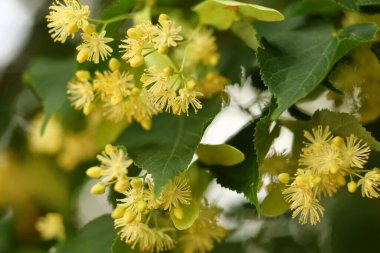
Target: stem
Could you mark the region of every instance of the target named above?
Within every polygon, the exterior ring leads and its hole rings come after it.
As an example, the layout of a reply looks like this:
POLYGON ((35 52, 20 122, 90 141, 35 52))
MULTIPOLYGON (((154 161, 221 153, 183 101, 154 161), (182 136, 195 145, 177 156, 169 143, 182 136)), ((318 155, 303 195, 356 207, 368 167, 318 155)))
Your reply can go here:
POLYGON ((107 25, 111 23, 112 23, 123 20, 132 18, 134 16, 130 14, 123 14, 125 15, 121 15, 108 19, 104 20, 94 19, 88 19, 90 22, 102 24, 107 25))
POLYGON ((150 211, 149 215, 146 221, 145 222, 146 226, 148 224, 151 218, 154 211, 152 211, 154 210, 150 211))

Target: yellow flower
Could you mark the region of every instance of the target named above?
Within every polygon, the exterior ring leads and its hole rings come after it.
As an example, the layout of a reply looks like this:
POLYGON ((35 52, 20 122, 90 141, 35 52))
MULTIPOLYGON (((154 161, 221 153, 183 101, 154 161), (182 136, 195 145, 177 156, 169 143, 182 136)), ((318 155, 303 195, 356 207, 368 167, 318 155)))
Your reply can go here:
POLYGON ((138 57, 142 56, 142 51, 144 46, 144 42, 145 41, 128 38, 124 40, 121 41, 125 44, 122 44, 118 47, 122 49, 122 52, 126 52, 122 55, 122 59, 130 63, 133 60, 131 59, 135 59, 138 57))
POLYGON ((106 31, 104 30, 99 33, 95 32, 89 33, 91 34, 83 33, 81 34, 83 40, 82 44, 77 47, 77 49, 79 52, 77 58, 78 62, 83 62, 87 60, 92 61, 96 64, 98 64, 100 59, 103 61, 107 59, 113 51, 111 47, 106 44, 111 42, 115 39, 105 37, 106 31))
POLYGON ((343 158, 346 164, 351 167, 362 168, 363 168, 363 166, 367 161, 369 156, 370 150, 370 149, 367 143, 363 143, 362 141, 352 134, 348 137, 346 137, 344 145, 342 145, 341 150, 343 158))
POLYGON ((199 92, 193 89, 190 89, 186 87, 179 90, 179 96, 176 97, 174 103, 172 107, 174 113, 179 115, 183 113, 184 113, 188 114, 189 106, 190 105, 192 106, 195 112, 196 113, 199 109, 203 108, 202 107, 201 103, 197 97, 202 96, 202 93, 199 92))
POLYGON ((228 81, 226 78, 215 72, 209 72, 204 78, 200 80, 199 85, 196 89, 203 94, 205 98, 210 98, 222 92, 224 88, 228 83, 228 81))
POLYGON ((299 164, 307 168, 312 169, 321 174, 327 174, 331 173, 331 168, 338 167, 338 171, 343 162, 340 150, 330 145, 326 145, 322 148, 314 148, 308 149, 310 148, 303 149, 303 152, 299 161, 299 164))
POLYGON ((119 233, 120 237, 125 243, 133 245, 132 247, 133 249, 137 243, 139 247, 139 251, 143 252, 152 250, 155 245, 155 235, 152 229, 147 225, 143 223, 138 222, 134 222, 126 224, 123 218, 119 218, 114 221, 115 228, 120 228, 119 233))
POLYGON ((329 128, 329 126, 324 127, 320 125, 318 125, 316 129, 314 127, 312 130, 312 134, 307 131, 303 132, 305 137, 309 142, 310 143, 305 143, 306 145, 306 150, 314 151, 315 150, 320 150, 324 145, 328 145, 330 140, 331 141, 333 137, 329 128))
POLYGON ((207 66, 213 66, 217 64, 220 56, 217 52, 217 46, 215 42, 215 38, 212 34, 212 30, 206 29, 202 29, 196 33, 189 43, 188 48, 187 47, 188 52, 186 56, 186 60, 185 65, 188 68, 194 67, 200 62, 207 66))
POLYGON ((66 236, 65 235, 65 230, 62 216, 58 213, 48 213, 43 217, 39 217, 35 225, 36 230, 39 232, 43 240, 51 240, 55 239, 59 241, 64 241, 66 236))
POLYGON ((167 88, 167 83, 169 79, 169 76, 162 70, 155 66, 156 67, 150 67, 144 70, 144 73, 141 79, 143 83, 144 87, 149 87, 148 91, 153 93, 154 95, 158 94, 162 91, 165 91, 168 87, 167 88))
POLYGON ((339 188, 345 185, 345 180, 343 175, 339 173, 334 175, 332 174, 320 174, 319 176, 321 179, 321 183, 316 186, 315 191, 317 196, 319 197, 323 196, 327 197, 331 197, 337 192, 338 188, 339 188))
POLYGON ((155 26, 153 41, 155 48, 159 49, 164 50, 170 47, 176 47, 177 45, 177 41, 182 41, 183 37, 179 35, 180 32, 182 28, 179 26, 177 26, 175 22, 171 20, 169 20, 167 16, 163 14, 161 14, 159 18, 159 24, 155 26))
POLYGON ((123 192, 124 196, 126 197, 122 199, 118 199, 118 204, 117 206, 125 209, 128 214, 131 218, 129 219, 139 222, 143 221, 142 220, 143 215, 147 213, 148 209, 148 205, 146 201, 144 199, 144 191, 141 187, 136 189, 132 187, 127 191, 123 192))
POLYGON ((161 198, 162 204, 164 210, 171 210, 171 208, 176 207, 177 207, 181 204, 185 204, 186 205, 190 204, 191 196, 191 192, 189 184, 189 180, 187 176, 185 174, 181 174, 181 175, 175 177, 166 185, 162 191, 160 198, 161 198))
POLYGON ((129 105, 129 101, 124 101, 124 100, 117 104, 112 104, 111 100, 105 100, 104 102, 103 100, 104 110, 104 116, 109 120, 115 123, 117 123, 124 119, 125 119, 128 109, 129 105))
POLYGON ((316 193, 312 189, 321 183, 321 179, 314 175, 313 170, 305 170, 299 169, 296 174, 296 178, 290 186, 282 191, 285 196, 285 200, 290 204, 290 209, 294 211, 292 217, 294 218, 300 214, 299 223, 306 224, 309 220, 312 225, 314 225, 320 221, 320 215, 323 215, 324 209, 319 203, 318 199, 315 197, 316 193))
POLYGON ((166 89, 168 90, 163 90, 159 93, 154 95, 155 105, 161 110, 163 110, 166 106, 166 110, 164 111, 170 111, 175 105, 176 93, 175 91, 171 89, 166 89))
POLYGON ((115 105, 121 102, 123 99, 131 94, 131 90, 135 85, 133 81, 133 75, 126 72, 121 72, 117 70, 112 72, 110 71, 105 71, 103 74, 99 72, 95 72, 94 88, 100 96, 102 100, 109 100, 109 104, 115 105))
POLYGON ((45 154, 52 155, 58 153, 62 147, 63 141, 63 137, 64 135, 63 130, 57 118, 58 117, 51 117, 46 127, 45 131, 43 135, 41 135, 41 127, 44 119, 44 115, 38 115, 33 119, 28 128, 28 142, 30 150, 34 153, 41 154, 45 154))
POLYGON ((64 143, 62 151, 58 154, 57 160, 58 164, 64 169, 68 171, 73 169, 81 162, 92 159, 96 151, 92 136, 94 134, 90 131, 94 128, 87 127, 83 132, 66 134, 64 137, 63 143, 64 143))
POLYGON ((154 186, 151 180, 147 179, 147 181, 148 189, 145 189, 144 192, 144 199, 147 203, 148 208, 151 209, 158 209, 162 204, 162 199, 159 199, 161 198, 155 196, 154 191, 154 186))
POLYGON ((158 110, 153 101, 154 98, 151 93, 149 93, 146 89, 142 89, 134 88, 131 95, 130 100, 126 109, 126 116, 129 121, 132 121, 131 117, 133 116, 136 120, 137 122, 141 123, 144 128, 143 122, 147 121, 151 121, 152 116, 158 113, 158 110))
POLYGON ((77 0, 63 0, 63 4, 58 0, 56 0, 49 8, 50 12, 46 17, 48 24, 49 32, 54 40, 55 41, 59 41, 63 43, 66 41, 67 37, 72 36, 81 28, 88 24, 88 20, 90 13, 89 6, 85 5, 81 5, 77 0))
POLYGON ((129 159, 125 148, 121 147, 116 147, 109 144, 105 146, 105 150, 99 155, 97 155, 97 158, 101 163, 100 167, 104 169, 103 173, 104 177, 103 181, 109 182, 115 179, 123 179, 127 175, 128 167, 134 162, 130 159, 129 159))
POLYGON ((362 190, 362 195, 363 197, 374 198, 379 198, 380 196, 380 173, 378 169, 375 169, 371 171, 366 173, 363 178, 361 178, 358 182, 358 186, 360 186, 361 184, 362 190))
POLYGON ((226 235, 224 228, 218 225, 216 220, 220 210, 215 207, 211 206, 207 204, 202 204, 199 215, 199 217, 190 228, 186 230, 179 236, 178 241, 179 247, 183 253, 205 253, 212 250, 214 247, 215 242, 220 242, 226 235))
POLYGON ((154 234, 155 238, 155 243, 154 247, 156 252, 160 252, 170 250, 174 248, 174 241, 168 234, 164 232, 164 229, 160 229, 162 230, 155 228, 157 229, 153 229, 154 234))
POLYGON ((87 107, 93 102, 95 97, 91 83, 87 80, 83 79, 75 78, 70 81, 69 81, 67 89, 68 98, 71 102, 72 106, 77 110, 81 110, 87 107))

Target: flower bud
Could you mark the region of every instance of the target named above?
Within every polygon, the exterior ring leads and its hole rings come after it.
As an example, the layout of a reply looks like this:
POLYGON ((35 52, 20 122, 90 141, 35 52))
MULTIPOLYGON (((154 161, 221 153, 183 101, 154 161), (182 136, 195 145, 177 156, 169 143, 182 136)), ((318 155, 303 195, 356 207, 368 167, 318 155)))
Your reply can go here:
POLYGON ((73 23, 68 26, 68 31, 71 35, 72 34, 76 33, 79 29, 79 27, 75 24, 77 23, 73 23))
POLYGON ((131 28, 127 30, 127 34, 130 38, 135 39, 139 39, 141 36, 141 31, 139 29, 135 28, 131 28))
POLYGON ((147 205, 146 201, 142 200, 139 200, 136 205, 137 209, 141 212, 144 212, 146 210, 147 206, 147 205))
POLYGON ((89 80, 91 78, 90 73, 89 71, 83 70, 78 70, 77 72, 76 70, 75 76, 79 79, 85 80, 89 80))
POLYGON ((121 66, 119 61, 115 58, 111 58, 109 61, 109 67, 111 71, 115 71, 120 69, 120 65, 121 66))
POLYGON ((93 166, 95 167, 92 167, 86 170, 86 175, 91 178, 96 179, 98 179, 102 177, 104 172, 103 168, 97 166, 93 166))
POLYGON ((126 191, 129 187, 130 185, 128 180, 124 179, 121 179, 117 181, 114 186, 114 190, 121 193, 122 192, 126 191))
POLYGON ((88 103, 84 106, 83 111, 83 113, 87 116, 92 112, 95 107, 96 106, 92 103, 88 103))
POLYGON ((343 175, 339 174, 337 174, 336 178, 338 183, 340 186, 344 186, 346 183, 345 177, 343 175))
POLYGON ((158 20, 158 22, 162 24, 163 23, 168 21, 169 20, 169 16, 165 14, 160 14, 158 20))
POLYGON ((344 141, 342 137, 338 136, 337 136, 333 138, 331 142, 331 145, 338 148, 342 146, 340 145, 342 145, 344 141))
POLYGON ((349 182, 347 185, 348 191, 352 193, 356 191, 357 187, 357 184, 353 181, 349 182))
POLYGON ((94 185, 91 189, 91 193, 94 195, 99 195, 104 193, 105 191, 106 186, 102 183, 98 183, 94 185))
POLYGON ((144 64, 144 57, 140 54, 138 54, 136 55, 129 60, 129 62, 131 66, 131 67, 135 68, 139 67, 144 64))
POLYGON ((105 147, 105 152, 108 156, 109 155, 113 153, 114 153, 114 148, 111 144, 107 144, 105 147))
POLYGON ((96 31, 96 29, 95 25, 91 24, 89 24, 85 26, 81 29, 87 34, 90 34, 96 31))
POLYGON ((124 222, 127 224, 131 223, 135 218, 135 214, 134 213, 130 211, 126 211, 123 218, 124 218, 124 222))
POLYGON ((188 89, 193 90, 195 88, 196 84, 196 82, 195 81, 191 79, 192 80, 187 81, 186 86, 188 89))
POLYGON ((281 183, 287 184, 289 182, 290 178, 289 174, 287 173, 282 173, 278 175, 278 178, 281 183))
POLYGON ((152 125, 152 121, 149 119, 143 119, 140 123, 142 127, 146 130, 150 130, 152 125))
POLYGON ((165 76, 168 77, 172 75, 173 73, 173 69, 170 67, 165 67, 163 71, 164 71, 165 76))
POLYGON ((330 168, 330 173, 333 174, 337 174, 339 172, 340 168, 337 164, 333 164, 330 168))
POLYGON ((159 54, 166 54, 168 50, 168 47, 164 46, 160 46, 157 51, 159 54))
POLYGON ((76 58, 78 63, 82 63, 86 61, 88 57, 88 51, 87 49, 83 49, 79 51, 76 58))
POLYGON ((111 216, 113 219, 117 219, 123 217, 123 216, 125 212, 125 208, 121 207, 122 206, 117 206, 113 211, 111 216))

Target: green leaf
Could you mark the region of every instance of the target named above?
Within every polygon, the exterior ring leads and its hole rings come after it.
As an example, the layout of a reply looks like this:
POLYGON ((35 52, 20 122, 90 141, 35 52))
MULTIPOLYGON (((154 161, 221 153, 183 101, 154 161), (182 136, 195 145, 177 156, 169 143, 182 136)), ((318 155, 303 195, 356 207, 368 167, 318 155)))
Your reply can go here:
POLYGON ((318 125, 329 125, 331 131, 334 135, 338 135, 344 137, 353 134, 367 143, 373 150, 380 151, 380 142, 375 139, 361 124, 354 116, 346 113, 341 113, 333 112, 326 110, 322 110, 316 112, 309 123, 310 124, 310 128, 314 127, 318 125))
POLYGON ((6 210, 0 217, 0 234, 3 236, 0 236, 0 252, 11 252, 13 242, 13 238, 14 220, 14 213, 10 210, 6 210))
POLYGON ((274 109, 275 103, 273 98, 270 106, 269 113, 269 114, 261 118, 260 119, 257 124, 256 127, 254 135, 254 143, 257 157, 257 161, 260 166, 261 163, 265 158, 274 140, 274 139, 278 137, 280 133, 280 128, 278 124, 275 125, 273 129, 270 129, 272 122, 270 118, 270 112, 274 109))
POLYGON ((243 162, 230 167, 220 166, 210 166, 210 170, 215 176, 218 183, 222 186, 238 192, 239 193, 243 193, 251 203, 255 205, 257 210, 259 211, 259 205, 257 197, 258 184, 259 174, 255 148, 253 140, 253 136, 257 122, 253 122, 244 127, 240 132, 239 132, 226 143, 232 146, 243 152, 246 158, 243 162))
POLYGON ((28 71, 30 79, 31 85, 34 90, 42 101, 45 115, 44 123, 40 131, 43 132, 49 118, 62 107, 66 100, 66 89, 67 83, 74 75, 76 64, 75 58, 70 57, 66 59, 40 58, 37 59, 32 62, 28 71))
POLYGON ((294 2, 291 6, 287 8, 287 16, 306 15, 338 15, 342 10, 342 6, 336 3, 331 0, 303 0, 301 1, 294 2))
POLYGON ((104 215, 90 222, 81 229, 78 235, 70 239, 65 243, 57 248, 56 253, 107 253, 110 251, 116 236, 116 231, 113 226, 113 222, 110 215, 104 215))
POLYGON ((287 109, 314 90, 324 79, 337 61, 352 49, 374 39, 377 31, 377 25, 372 23, 359 24, 347 27, 343 29, 335 36, 332 24, 326 23, 318 23, 305 26, 305 19, 297 17, 278 23, 256 23, 255 27, 259 35, 263 37, 263 41, 264 47, 258 49, 257 56, 260 64, 262 77, 265 84, 274 95, 276 97, 278 106, 271 115, 272 120, 276 119, 287 109))
POLYGON ((146 66, 151 67, 155 66, 160 68, 162 69, 169 66, 170 67, 174 69, 176 69, 176 67, 173 62, 168 56, 164 54, 160 54, 156 51, 150 54, 145 57, 145 62, 146 66))
POLYGON ((199 144, 196 152, 200 161, 207 165, 213 165, 230 166, 235 165, 244 161, 245 157, 243 153, 234 147, 227 144, 211 145, 203 144, 199 144))
POLYGON ((211 25, 221 30, 226 30, 230 28, 233 23, 239 19, 239 14, 262 21, 279 21, 284 19, 284 16, 279 12, 277 10, 258 5, 251 4, 234 1, 208 0, 202 2, 193 8, 194 11, 197 12, 200 18, 200 22, 204 24, 211 25))
POLYGON ((191 190, 192 198, 195 199, 200 200, 204 198, 204 194, 213 178, 211 176, 207 171, 201 168, 200 167, 198 162, 193 162, 190 166, 187 172, 187 173, 189 177, 189 182, 191 190))
POLYGON ((196 201, 192 200, 189 205, 181 205, 180 207, 182 208, 183 212, 184 215, 182 219, 178 219, 175 215, 174 212, 175 208, 170 211, 170 217, 175 227, 179 230, 185 230, 191 227, 196 220, 198 219, 199 215, 199 205, 196 201))
POLYGON ((261 205, 261 211, 264 216, 271 217, 275 217, 280 215, 289 210, 289 207, 284 198, 282 192, 283 185, 281 184, 277 184, 272 187, 274 188, 268 193, 268 194, 263 201, 261 205))
POLYGON ((335 0, 335 2, 348 9, 354 10, 357 11, 362 11, 371 13, 374 11, 379 11, 378 7, 380 6, 380 0, 335 0))
POLYGON ((152 176, 156 186, 156 190, 160 191, 165 184, 172 178, 187 169, 191 161, 205 129, 210 122, 221 109, 221 102, 219 98, 214 99, 203 103, 203 107, 197 114, 191 113, 187 116, 175 116, 167 113, 163 113, 153 118, 152 127, 151 131, 146 131, 140 127, 140 125, 135 123, 126 129, 117 141, 117 144, 126 146, 129 154, 137 166, 148 171, 152 176))
POLYGON ((235 21, 231 28, 232 32, 240 38, 245 44, 251 48, 256 51, 260 44, 257 38, 257 33, 256 31, 250 23, 246 21, 237 21, 236 23, 235 21))

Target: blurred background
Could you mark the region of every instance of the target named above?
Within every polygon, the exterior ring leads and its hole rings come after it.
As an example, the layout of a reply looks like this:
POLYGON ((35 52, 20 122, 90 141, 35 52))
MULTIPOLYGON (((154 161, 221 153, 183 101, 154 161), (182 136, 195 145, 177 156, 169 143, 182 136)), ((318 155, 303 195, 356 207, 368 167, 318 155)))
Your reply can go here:
MULTIPOLYGON (((65 44, 54 44, 48 33, 44 19, 51 1, 41 0, 0 0, 0 7, 0 156, 0 253, 31 253, 46 252, 54 245, 55 241, 42 241, 34 226, 39 217, 49 212, 60 213, 63 217, 67 234, 80 228, 90 220, 102 214, 112 212, 106 197, 89 195, 89 190, 93 183, 85 178, 85 170, 94 164, 95 154, 101 150, 100 143, 88 143, 89 136, 84 134, 97 121, 85 122, 77 129, 72 129, 69 123, 62 125, 53 117, 48 124, 43 140, 37 138, 42 120, 42 106, 37 95, 31 89, 26 70, 35 59, 42 57, 52 58, 72 55, 75 50, 75 40, 65 44)), ((258 217, 254 207, 248 204, 242 195, 222 188, 212 181, 207 192, 208 199, 226 210, 219 222, 231 231, 226 241, 213 251, 218 252, 229 252, 233 251, 259 253, 272 252, 276 253, 319 252, 325 253, 372 252, 380 252, 377 241, 380 237, 380 201, 359 198, 359 193, 352 194, 342 191, 334 198, 325 201, 326 211, 322 223, 316 226, 300 225, 296 220, 292 220, 290 212, 274 218, 258 217)), ((207 130, 202 142, 209 144, 221 144, 261 112, 260 102, 249 108, 249 112, 240 109, 251 103, 252 100, 267 101, 269 96, 263 88, 257 68, 254 62, 254 52, 228 33, 219 36, 221 54, 227 60, 221 63, 220 70, 234 83, 240 84, 230 88, 232 99, 231 105, 223 110, 207 130), (245 67, 248 79, 241 80, 241 66, 245 67), (233 59, 236 50, 246 58, 233 59), (233 68, 226 62, 235 59, 233 68)), ((289 131, 283 130, 274 147, 273 152, 289 151, 292 137, 289 131)), ((198 1, 166 0, 158 1, 158 5, 163 8, 179 7, 184 8, 195 5, 198 1)), ((61 113, 67 122, 79 120, 81 113, 74 112, 66 103, 61 113)), ((90 4, 95 16, 111 0, 83 1, 90 4)), ((258 197, 262 200, 266 194, 263 190, 258 197)), ((326 107, 330 106, 326 101, 318 107, 326 107)), ((273 1, 260 1, 269 6, 273 1)), ((281 5, 281 1, 275 1, 277 5, 281 5)))

